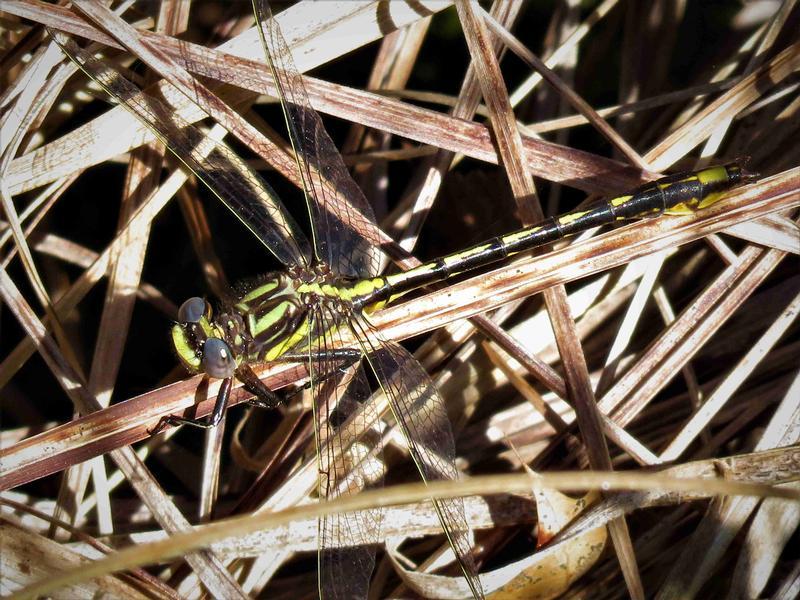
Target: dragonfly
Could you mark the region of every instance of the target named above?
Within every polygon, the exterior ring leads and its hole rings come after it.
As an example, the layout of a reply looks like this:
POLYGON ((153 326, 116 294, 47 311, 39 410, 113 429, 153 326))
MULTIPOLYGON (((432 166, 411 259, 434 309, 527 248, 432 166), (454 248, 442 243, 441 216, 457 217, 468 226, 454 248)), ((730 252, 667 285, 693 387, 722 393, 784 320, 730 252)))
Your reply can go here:
MULTIPOLYGON (((54 38, 77 65, 154 133, 159 140, 242 221, 284 267, 243 286, 215 305, 201 297, 190 298, 181 306, 170 336, 180 362, 190 371, 223 380, 209 419, 197 420, 175 415, 166 418, 165 424, 215 427, 225 414, 234 380, 238 380, 253 396, 252 404, 273 409, 288 399, 269 389, 256 375, 253 365, 278 361, 305 364, 312 392, 320 499, 325 500, 352 493, 368 485, 380 485, 381 475, 355 451, 351 432, 377 420, 368 371, 386 400, 423 482, 458 478, 453 437, 442 399, 429 375, 403 346, 386 338, 373 326, 369 315, 410 292, 489 265, 597 226, 628 220, 694 212, 712 205, 730 188, 755 178, 738 161, 662 178, 623 195, 602 200, 398 273, 381 275, 382 254, 361 232, 376 224, 371 206, 343 163, 318 114, 313 109, 287 45, 265 1, 252 0, 266 62, 277 89, 304 194, 311 232, 310 242, 266 182, 224 143, 216 141, 185 121, 159 99, 146 94, 109 65, 98 60, 64 36, 54 38)), ((366 597, 380 531, 380 510, 323 517, 319 522, 318 583, 320 597, 345 598, 366 597)), ((481 598, 484 594, 471 551, 471 536, 461 499, 431 501, 473 597, 481 598)), ((372 454, 380 453, 380 441, 374 442, 372 454)))

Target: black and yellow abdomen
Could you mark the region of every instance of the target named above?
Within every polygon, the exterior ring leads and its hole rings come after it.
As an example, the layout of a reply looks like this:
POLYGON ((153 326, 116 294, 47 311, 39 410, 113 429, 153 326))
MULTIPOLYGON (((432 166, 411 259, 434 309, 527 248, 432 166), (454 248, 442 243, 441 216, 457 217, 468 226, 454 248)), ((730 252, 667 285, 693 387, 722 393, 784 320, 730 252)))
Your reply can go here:
POLYGON ((502 236, 496 237, 461 251, 424 264, 404 272, 372 279, 361 293, 350 293, 350 299, 359 307, 368 310, 372 307, 385 304, 388 300, 423 286, 446 280, 452 276, 503 260, 508 257, 558 240, 591 228, 623 220, 655 217, 665 214, 687 214, 707 207, 716 202, 724 191, 754 177, 744 171, 740 164, 734 163, 668 176, 646 184, 628 194, 597 202, 584 208, 544 220, 539 223, 502 236))

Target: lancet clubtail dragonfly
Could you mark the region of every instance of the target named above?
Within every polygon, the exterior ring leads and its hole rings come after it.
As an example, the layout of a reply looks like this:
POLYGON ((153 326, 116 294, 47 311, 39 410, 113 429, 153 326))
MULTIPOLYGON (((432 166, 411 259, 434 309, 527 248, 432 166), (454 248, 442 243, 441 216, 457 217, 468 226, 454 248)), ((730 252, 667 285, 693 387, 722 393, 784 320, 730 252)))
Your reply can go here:
MULTIPOLYGON (((314 405, 320 479, 319 496, 324 499, 351 492, 344 482, 369 478, 351 458, 340 434, 343 422, 357 426, 371 407, 361 401, 369 396, 368 367, 385 395, 423 480, 457 479, 453 438, 442 401, 428 374, 402 346, 386 339, 371 325, 369 314, 408 292, 597 226, 623 220, 691 212, 713 204, 724 190, 751 178, 737 162, 672 176, 649 183, 630 193, 609 199, 488 241, 397 274, 379 275, 380 254, 358 232, 358 220, 375 221, 370 205, 349 174, 309 101, 288 49, 264 2, 253 0, 267 62, 277 86, 306 199, 312 233, 310 245, 266 183, 226 146, 211 140, 155 98, 146 95, 111 67, 98 61, 67 38, 57 38, 66 52, 85 72, 150 128, 163 143, 238 216, 286 268, 266 276, 220 304, 216 311, 201 297, 184 302, 171 336, 180 360, 190 370, 224 380, 213 412, 207 421, 194 421, 175 416, 167 421, 213 427, 222 419, 234 378, 241 381, 259 406, 274 407, 284 400, 262 384, 250 366, 256 362, 287 361, 305 363, 316 398, 314 405), (345 197, 350 204, 345 211, 335 196, 345 197)), ((360 516, 326 517, 320 521, 320 595, 347 598, 365 596, 374 561, 374 552, 363 542, 379 540, 379 514, 363 512, 360 516)), ((470 554, 469 533, 461 501, 434 501, 435 510, 474 596, 484 595, 470 554)))

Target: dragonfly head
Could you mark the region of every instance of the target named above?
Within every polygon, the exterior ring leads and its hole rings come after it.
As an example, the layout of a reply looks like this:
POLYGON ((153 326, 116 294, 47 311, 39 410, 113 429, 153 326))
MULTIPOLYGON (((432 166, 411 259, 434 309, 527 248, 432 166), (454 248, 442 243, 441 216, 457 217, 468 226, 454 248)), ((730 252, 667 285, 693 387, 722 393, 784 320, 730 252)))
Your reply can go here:
POLYGON ((173 344, 180 360, 190 371, 205 373, 212 377, 219 378, 232 377, 237 367, 237 360, 229 345, 225 340, 225 334, 212 318, 212 310, 210 304, 202 298, 194 297, 181 304, 178 315, 178 321, 173 326, 171 331, 173 344))

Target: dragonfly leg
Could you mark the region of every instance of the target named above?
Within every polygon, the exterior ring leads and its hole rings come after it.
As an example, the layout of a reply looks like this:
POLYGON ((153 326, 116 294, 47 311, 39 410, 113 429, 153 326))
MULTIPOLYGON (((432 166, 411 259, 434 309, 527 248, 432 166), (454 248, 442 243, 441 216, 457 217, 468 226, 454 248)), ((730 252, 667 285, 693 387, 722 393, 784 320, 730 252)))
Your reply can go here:
POLYGON ((352 348, 338 348, 334 349, 318 350, 311 353, 288 353, 283 355, 279 360, 282 362, 307 362, 311 359, 317 362, 339 362, 335 370, 343 371, 353 365, 360 359, 362 355, 360 350, 352 348))
MULTIPOLYGON (((319 383, 326 380, 334 375, 344 373, 347 369, 355 364, 360 360, 362 355, 360 350, 349 348, 334 349, 322 350, 311 353, 310 357, 318 363, 333 362, 336 368, 328 369, 324 369, 320 375, 316 378, 315 383, 319 383)), ((290 362, 307 362, 309 359, 309 354, 285 354, 280 360, 290 362)), ((300 392, 310 388, 313 383, 308 380, 305 384, 287 393, 284 397, 284 402, 288 401, 300 392)))
POLYGON ((254 394, 255 398, 247 401, 247 403, 260 408, 272 409, 284 403, 286 400, 285 396, 280 395, 269 389, 258 377, 245 362, 236 369, 236 376, 244 385, 245 389, 254 394))
POLYGON ((176 426, 185 425, 189 425, 205 429, 210 429, 216 427, 221 421, 227 407, 232 387, 232 378, 226 378, 222 380, 213 410, 207 418, 203 419, 193 419, 182 417, 175 415, 169 415, 161 418, 154 428, 147 431, 152 435, 159 433, 168 425, 176 426))
MULTIPOLYGON (((289 401, 300 391, 310 388, 311 382, 286 394, 279 394, 269 389, 252 370, 246 362, 236 369, 236 378, 242 382, 245 388, 254 395, 247 403, 259 408, 273 409, 289 401)), ((205 429, 215 428, 220 422, 226 411, 232 387, 232 377, 223 379, 213 410, 206 419, 195 419, 172 415, 168 415, 160 419, 156 426, 148 430, 149 435, 159 434, 167 425, 174 426, 189 425, 205 429)), ((361 352, 355 349, 341 348, 314 352, 310 357, 319 363, 332 362, 336 365, 334 369, 327 369, 317 378, 317 382, 323 381, 338 373, 342 373, 361 359, 361 352)), ((283 362, 305 362, 309 360, 309 354, 286 354, 279 359, 283 362)))

